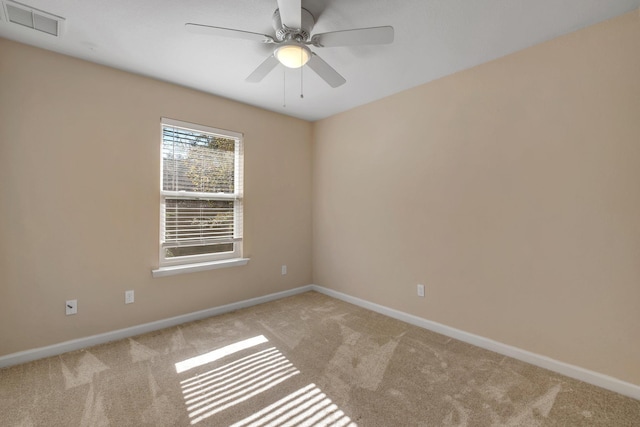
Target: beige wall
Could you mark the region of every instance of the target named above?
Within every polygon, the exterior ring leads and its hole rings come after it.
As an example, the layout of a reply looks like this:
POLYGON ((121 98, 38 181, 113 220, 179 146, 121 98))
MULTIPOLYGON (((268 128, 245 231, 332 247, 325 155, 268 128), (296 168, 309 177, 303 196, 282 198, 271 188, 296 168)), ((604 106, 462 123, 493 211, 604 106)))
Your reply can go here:
POLYGON ((635 12, 316 123, 314 127, 313 170, 313 283, 640 385, 640 16, 635 12), (416 283, 427 283, 427 298, 416 298, 416 283))
POLYGON ((311 124, 220 98, 0 39, 0 355, 153 321, 309 284, 311 280, 311 214, 310 210, 311 124), (158 265, 160 117, 167 117, 242 132, 245 136, 245 255, 252 259, 246 266, 153 279, 150 271, 158 265), (75 298, 79 299, 79 314, 67 317, 64 313, 64 301, 75 298), (124 290, 136 290, 136 303, 124 306, 124 290), (280 276, 280 265, 288 264, 288 275, 280 276))

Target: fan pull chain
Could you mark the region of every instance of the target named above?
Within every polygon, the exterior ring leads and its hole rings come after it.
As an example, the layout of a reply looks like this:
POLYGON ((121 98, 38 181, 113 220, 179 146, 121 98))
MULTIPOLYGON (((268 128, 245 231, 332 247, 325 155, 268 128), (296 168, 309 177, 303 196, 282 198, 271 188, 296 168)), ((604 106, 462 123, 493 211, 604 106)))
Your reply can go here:
POLYGON ((286 70, 283 70, 283 108, 286 108, 286 70))
MULTIPOLYGON (((303 91, 303 70, 304 66, 303 66, 301 67, 300 68, 300 75, 301 73, 300 80, 300 98, 302 99, 304 98, 303 91)), ((303 60, 303 51, 302 50, 300 51, 301 61, 300 61, 302 64, 303 60)))

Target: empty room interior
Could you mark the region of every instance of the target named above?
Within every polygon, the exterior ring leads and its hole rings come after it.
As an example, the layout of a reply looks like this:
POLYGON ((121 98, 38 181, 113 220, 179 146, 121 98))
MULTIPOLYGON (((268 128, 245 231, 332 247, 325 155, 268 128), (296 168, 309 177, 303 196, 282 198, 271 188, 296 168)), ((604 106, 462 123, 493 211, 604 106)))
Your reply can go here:
POLYGON ((230 426, 639 426, 640 420, 640 4, 639 0, 496 1, 264 0, 169 2, 142 1, 0 0, 0 426, 200 425, 230 426))

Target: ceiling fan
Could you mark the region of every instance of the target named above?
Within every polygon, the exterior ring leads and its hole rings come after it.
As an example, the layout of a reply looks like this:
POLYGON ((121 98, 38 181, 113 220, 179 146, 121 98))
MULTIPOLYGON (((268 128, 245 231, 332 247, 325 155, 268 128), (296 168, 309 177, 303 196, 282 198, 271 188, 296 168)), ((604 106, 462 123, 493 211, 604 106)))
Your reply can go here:
POLYGON ((302 7, 301 0, 277 0, 278 7, 273 14, 272 21, 275 32, 274 36, 241 30, 191 23, 184 24, 189 32, 248 40, 275 45, 273 53, 268 57, 246 78, 247 82, 259 82, 265 77, 280 63, 289 68, 298 68, 307 65, 327 83, 334 88, 343 85, 347 81, 332 67, 311 50, 308 46, 313 46, 318 48, 348 46, 386 44, 393 42, 394 36, 394 29, 390 26, 373 27, 329 32, 311 35, 311 31, 315 23, 315 19, 310 12, 302 7))

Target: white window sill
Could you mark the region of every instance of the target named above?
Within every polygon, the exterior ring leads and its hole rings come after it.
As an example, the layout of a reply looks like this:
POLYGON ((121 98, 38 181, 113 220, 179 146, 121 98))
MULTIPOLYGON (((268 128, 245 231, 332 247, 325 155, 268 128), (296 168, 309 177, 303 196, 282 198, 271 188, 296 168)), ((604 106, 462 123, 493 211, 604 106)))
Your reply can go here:
POLYGON ((161 267, 152 271, 153 278, 189 273, 209 270, 223 268, 239 266, 245 265, 249 262, 250 258, 236 258, 224 260, 190 264, 161 267))

